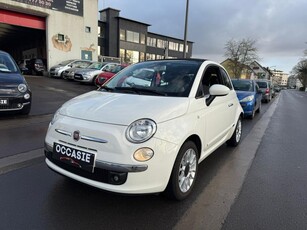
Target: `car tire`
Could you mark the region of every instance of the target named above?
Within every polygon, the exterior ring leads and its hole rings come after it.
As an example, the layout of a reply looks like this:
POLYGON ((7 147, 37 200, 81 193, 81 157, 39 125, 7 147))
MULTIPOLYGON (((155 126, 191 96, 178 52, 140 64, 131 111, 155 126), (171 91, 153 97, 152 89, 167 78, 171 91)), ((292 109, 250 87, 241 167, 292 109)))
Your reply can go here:
POLYGON ((226 145, 232 146, 234 147, 238 145, 241 139, 242 135, 242 120, 241 116, 240 116, 237 122, 236 127, 230 139, 226 142, 228 144, 226 145))
POLYGON ((94 76, 92 81, 92 85, 96 85, 96 78, 99 76, 94 76))
POLYGON ((199 153, 195 143, 191 141, 186 141, 180 149, 174 164, 170 179, 166 189, 165 194, 170 198, 176 200, 182 200, 186 198, 192 191, 197 177, 199 153))

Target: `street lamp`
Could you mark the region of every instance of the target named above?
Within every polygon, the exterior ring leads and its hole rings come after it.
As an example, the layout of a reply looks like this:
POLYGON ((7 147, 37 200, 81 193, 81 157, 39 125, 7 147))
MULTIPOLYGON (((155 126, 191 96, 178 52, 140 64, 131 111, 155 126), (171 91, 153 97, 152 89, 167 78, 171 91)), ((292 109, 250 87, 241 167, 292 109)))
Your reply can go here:
POLYGON ((187 0, 186 5, 186 11, 185 22, 184 37, 184 44, 183 53, 183 57, 186 58, 186 54, 187 40, 187 32, 188 16, 189 0, 187 0))

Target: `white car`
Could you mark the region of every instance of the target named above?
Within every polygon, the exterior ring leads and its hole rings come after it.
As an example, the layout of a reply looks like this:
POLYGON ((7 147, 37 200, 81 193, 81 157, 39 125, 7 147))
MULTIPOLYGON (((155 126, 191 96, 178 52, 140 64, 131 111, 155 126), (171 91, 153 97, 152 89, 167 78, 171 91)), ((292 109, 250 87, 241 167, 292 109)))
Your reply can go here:
POLYGON ((85 83, 95 84, 96 79, 100 73, 104 72, 105 71, 112 71, 110 70, 118 65, 118 63, 99 62, 94 62, 85 69, 81 70, 75 72, 74 76, 74 80, 77 81, 85 83))
POLYGON ((45 152, 47 165, 53 170, 63 175, 89 185, 102 189, 118 193, 133 194, 159 193, 164 192, 174 199, 181 200, 187 197, 191 192, 196 180, 198 169, 198 164, 219 147, 226 142, 233 147, 239 144, 241 137, 241 123, 243 112, 226 70, 219 64, 208 60, 192 59, 176 60, 172 59, 141 62, 127 67, 116 75, 102 87, 97 90, 79 96, 65 103, 55 114, 49 126, 45 140, 45 152), (136 84, 124 84, 125 80, 132 76, 136 76, 145 69, 151 69, 153 73, 150 78, 146 75, 146 81, 140 81, 136 84))

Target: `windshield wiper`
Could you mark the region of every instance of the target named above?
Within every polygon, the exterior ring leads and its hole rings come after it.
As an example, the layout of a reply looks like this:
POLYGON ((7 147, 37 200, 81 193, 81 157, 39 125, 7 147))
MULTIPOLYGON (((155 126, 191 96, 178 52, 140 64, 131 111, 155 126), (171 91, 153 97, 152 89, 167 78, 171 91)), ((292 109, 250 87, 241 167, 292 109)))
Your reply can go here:
POLYGON ((131 92, 139 94, 146 94, 155 95, 166 96, 167 94, 152 89, 146 88, 129 87, 115 87, 116 90, 124 91, 129 92, 131 92))

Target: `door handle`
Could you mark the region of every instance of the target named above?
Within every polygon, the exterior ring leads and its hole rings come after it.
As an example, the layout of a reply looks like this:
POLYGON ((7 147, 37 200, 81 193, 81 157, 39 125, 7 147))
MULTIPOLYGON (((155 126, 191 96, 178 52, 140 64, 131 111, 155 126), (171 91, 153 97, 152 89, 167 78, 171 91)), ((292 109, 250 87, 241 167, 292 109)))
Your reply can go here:
POLYGON ((233 105, 233 103, 231 103, 227 105, 229 106, 227 107, 232 107, 233 105))

